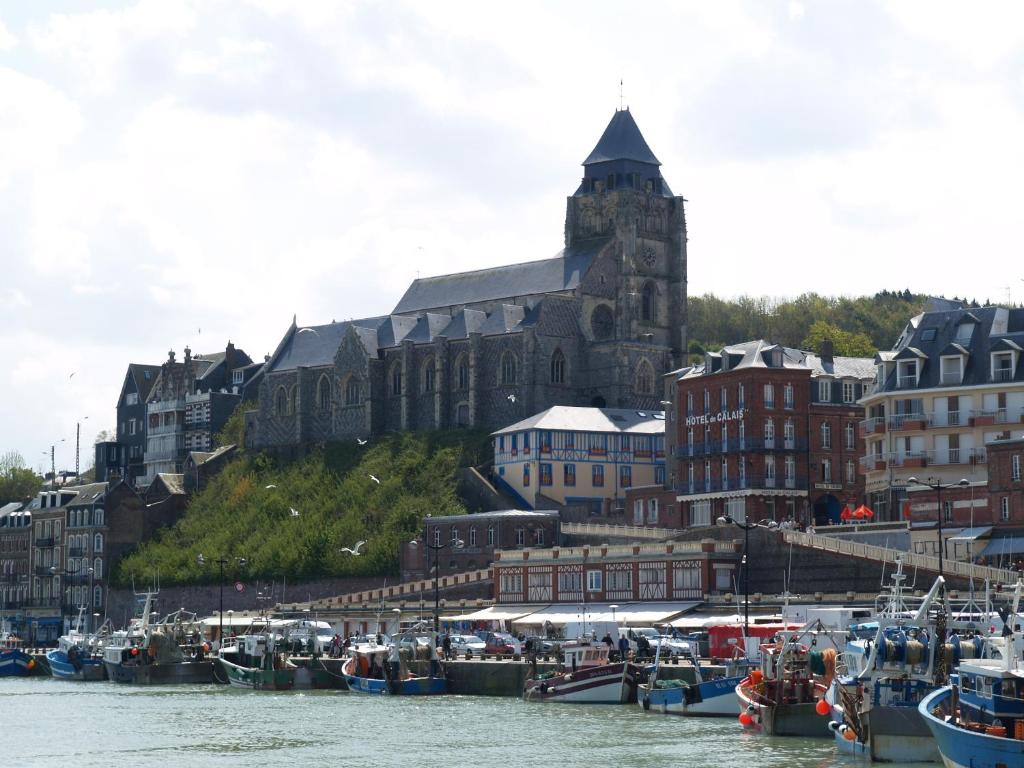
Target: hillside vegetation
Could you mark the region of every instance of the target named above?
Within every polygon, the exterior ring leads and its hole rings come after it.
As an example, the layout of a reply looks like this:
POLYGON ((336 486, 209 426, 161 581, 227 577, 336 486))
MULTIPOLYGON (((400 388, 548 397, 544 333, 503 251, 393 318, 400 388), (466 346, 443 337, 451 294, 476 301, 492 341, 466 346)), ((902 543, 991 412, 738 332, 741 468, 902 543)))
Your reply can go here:
POLYGON ((742 297, 725 300, 709 294, 689 298, 688 317, 690 342, 689 353, 702 356, 705 350, 716 351, 725 345, 763 338, 786 346, 816 351, 822 338, 832 338, 837 355, 871 356, 879 349, 890 349, 911 317, 922 311, 927 296, 906 291, 882 291, 872 296, 850 297, 830 297, 808 292, 794 299, 775 299, 767 297, 742 297))
POLYGON ((115 578, 121 585, 158 576, 163 583, 217 583, 220 571, 214 560, 222 555, 233 560, 224 569, 226 578, 309 580, 331 576, 382 575, 397 572, 399 545, 419 533, 419 520, 428 513, 436 517, 466 513, 456 494, 456 472, 459 467, 485 462, 491 452, 486 432, 415 433, 387 436, 360 447, 355 441, 336 443, 295 462, 278 462, 265 455, 243 455, 228 464, 200 493, 193 497, 183 518, 121 562, 115 578), (338 552, 339 547, 352 547, 359 539, 367 541, 358 557, 338 552), (201 552, 208 563, 203 568, 196 560, 201 552), (235 563, 237 556, 246 558, 245 566, 235 563))

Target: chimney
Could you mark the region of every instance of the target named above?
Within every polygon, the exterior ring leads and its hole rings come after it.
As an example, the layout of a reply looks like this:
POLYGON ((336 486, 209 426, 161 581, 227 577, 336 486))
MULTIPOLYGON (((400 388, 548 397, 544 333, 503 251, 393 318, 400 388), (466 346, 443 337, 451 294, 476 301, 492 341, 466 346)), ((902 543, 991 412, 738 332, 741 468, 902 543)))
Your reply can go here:
POLYGON ((819 352, 819 356, 823 362, 831 363, 833 362, 834 346, 831 339, 824 339, 821 343, 819 352))

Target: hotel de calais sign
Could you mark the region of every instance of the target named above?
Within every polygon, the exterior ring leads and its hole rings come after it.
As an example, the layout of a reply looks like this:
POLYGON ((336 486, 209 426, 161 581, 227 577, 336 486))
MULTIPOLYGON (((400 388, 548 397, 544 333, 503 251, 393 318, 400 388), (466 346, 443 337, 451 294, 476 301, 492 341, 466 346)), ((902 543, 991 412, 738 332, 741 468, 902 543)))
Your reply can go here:
POLYGON ((745 409, 741 408, 736 410, 724 410, 714 414, 708 413, 687 417, 685 421, 685 426, 689 427, 717 423, 722 423, 742 419, 745 413, 745 409))

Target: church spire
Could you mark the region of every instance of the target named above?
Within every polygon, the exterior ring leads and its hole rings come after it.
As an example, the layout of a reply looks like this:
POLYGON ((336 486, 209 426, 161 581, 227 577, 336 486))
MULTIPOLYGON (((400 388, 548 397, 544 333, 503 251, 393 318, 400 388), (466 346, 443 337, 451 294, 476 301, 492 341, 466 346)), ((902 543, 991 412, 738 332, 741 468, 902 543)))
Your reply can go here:
POLYGON ((627 107, 616 111, 594 149, 583 163, 584 166, 605 162, 627 160, 657 166, 661 164, 649 147, 627 107))
POLYGON ((661 174, 660 162, 651 150, 632 116, 631 111, 627 108, 616 110, 594 149, 584 161, 584 178, 576 194, 587 194, 627 188, 671 198, 672 193, 661 174))

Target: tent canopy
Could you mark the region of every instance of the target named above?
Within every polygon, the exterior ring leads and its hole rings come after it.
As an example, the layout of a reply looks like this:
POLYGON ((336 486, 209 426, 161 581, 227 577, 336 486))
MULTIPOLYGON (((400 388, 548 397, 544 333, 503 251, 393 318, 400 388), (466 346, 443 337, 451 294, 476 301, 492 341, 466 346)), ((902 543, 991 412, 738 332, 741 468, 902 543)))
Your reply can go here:
POLYGON ((491 606, 473 612, 462 614, 441 616, 439 620, 446 621, 498 621, 513 620, 536 610, 539 606, 491 606))
POLYGON ((671 619, 695 608, 699 602, 669 602, 647 603, 635 602, 622 604, 608 603, 569 603, 551 604, 545 608, 513 620, 513 624, 521 627, 530 626, 543 626, 547 623, 556 626, 562 626, 575 622, 615 622, 628 625, 647 626, 666 623, 671 619))
POLYGON ((989 534, 992 530, 992 526, 980 526, 982 527, 965 528, 955 535, 950 537, 948 541, 973 541, 989 534))

